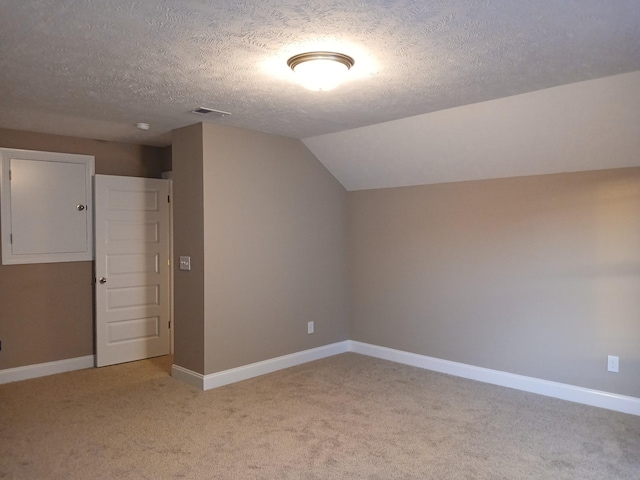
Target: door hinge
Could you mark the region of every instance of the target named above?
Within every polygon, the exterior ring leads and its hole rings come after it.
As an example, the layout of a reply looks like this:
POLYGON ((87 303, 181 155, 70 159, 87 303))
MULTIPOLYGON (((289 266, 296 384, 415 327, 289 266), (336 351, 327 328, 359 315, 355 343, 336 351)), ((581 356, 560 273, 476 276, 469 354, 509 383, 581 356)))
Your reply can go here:
POLYGON ((13 236, 14 235, 10 234, 10 244, 13 244, 13 236))
POLYGON ((167 198, 168 203, 170 203, 170 195, 168 195, 167 198))
POLYGON ((12 172, 13 171, 9 170, 9 179, 11 182, 12 178, 12 172))
POLYGON ((169 321, 168 324, 168 328, 171 329, 171 321, 169 321))

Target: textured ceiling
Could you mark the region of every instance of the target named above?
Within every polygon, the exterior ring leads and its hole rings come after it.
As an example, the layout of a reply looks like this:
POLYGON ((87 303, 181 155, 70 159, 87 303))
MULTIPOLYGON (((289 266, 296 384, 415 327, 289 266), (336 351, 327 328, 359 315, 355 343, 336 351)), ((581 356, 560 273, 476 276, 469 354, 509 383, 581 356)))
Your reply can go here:
POLYGON ((171 0, 0 0, 0 127, 157 145, 170 144, 170 130, 207 119, 189 112, 200 105, 230 112, 231 116, 211 121, 298 138, 312 137, 580 81, 640 70, 640 0, 352 0, 342 1, 294 0, 171 0), (292 55, 311 49, 339 50, 356 58, 347 82, 332 92, 310 92, 297 84, 285 61, 292 55), (134 129, 137 121, 152 124, 148 132, 134 129))

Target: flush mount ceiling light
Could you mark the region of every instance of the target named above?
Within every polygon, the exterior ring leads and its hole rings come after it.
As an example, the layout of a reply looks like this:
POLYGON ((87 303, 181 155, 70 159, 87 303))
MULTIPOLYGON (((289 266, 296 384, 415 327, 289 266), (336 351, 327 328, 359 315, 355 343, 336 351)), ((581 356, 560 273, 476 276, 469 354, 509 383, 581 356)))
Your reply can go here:
POLYGON ((311 90, 322 91, 330 90, 336 87, 341 82, 348 71, 355 63, 352 57, 340 53, 320 51, 318 52, 309 52, 296 55, 292 57, 287 61, 287 65, 299 76, 302 84, 307 88, 311 90))

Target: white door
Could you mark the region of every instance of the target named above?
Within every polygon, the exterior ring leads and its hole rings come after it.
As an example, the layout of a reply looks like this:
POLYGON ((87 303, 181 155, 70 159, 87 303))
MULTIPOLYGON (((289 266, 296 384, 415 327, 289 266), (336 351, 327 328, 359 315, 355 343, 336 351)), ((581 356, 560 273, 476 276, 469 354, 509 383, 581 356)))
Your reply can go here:
POLYGON ((43 263, 56 262, 93 261, 93 213, 91 187, 94 165, 94 156, 0 148, 0 193, 0 216, 2 243, 2 259, 4 264, 43 263))
POLYGON ((169 180, 101 175, 95 175, 95 244, 96 352, 96 363, 97 367, 168 354, 170 349, 169 234, 169 180))

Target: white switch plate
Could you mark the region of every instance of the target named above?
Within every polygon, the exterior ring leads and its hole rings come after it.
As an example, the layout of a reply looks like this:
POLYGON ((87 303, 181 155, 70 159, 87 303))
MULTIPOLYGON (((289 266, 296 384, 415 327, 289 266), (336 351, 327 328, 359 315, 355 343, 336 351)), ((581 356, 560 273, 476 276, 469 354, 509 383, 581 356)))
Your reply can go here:
POLYGON ((610 372, 619 373, 619 357, 610 355, 608 357, 608 371, 610 372))
POLYGON ((308 334, 310 334, 314 333, 314 321, 310 321, 309 323, 308 321, 308 334))
POLYGON ((190 261, 190 256, 180 256, 179 259, 179 270, 185 270, 187 271, 191 270, 190 261))

